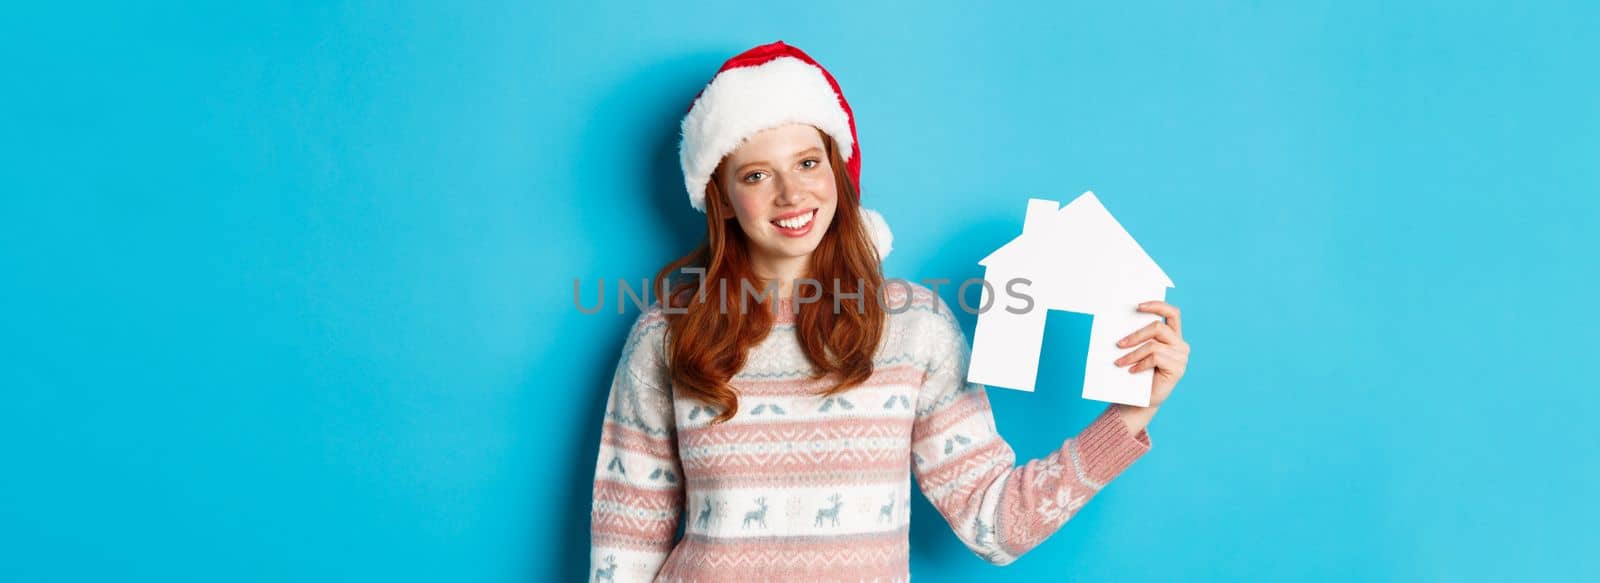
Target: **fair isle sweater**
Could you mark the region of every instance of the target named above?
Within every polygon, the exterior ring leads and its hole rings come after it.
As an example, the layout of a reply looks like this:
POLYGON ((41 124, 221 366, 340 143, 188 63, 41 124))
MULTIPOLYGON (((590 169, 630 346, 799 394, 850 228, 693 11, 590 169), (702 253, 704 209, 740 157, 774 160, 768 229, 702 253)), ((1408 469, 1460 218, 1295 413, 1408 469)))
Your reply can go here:
POLYGON ((912 284, 908 308, 902 286, 889 286, 889 313, 870 380, 833 398, 816 394, 832 384, 810 378, 814 370, 797 342, 791 300, 780 300, 771 333, 749 352, 745 367, 730 380, 740 399, 737 415, 723 424, 710 425, 715 409, 672 390, 662 342, 667 322, 658 302, 638 317, 626 341, 610 388, 595 473, 591 530, 591 581, 751 582, 908 581, 910 475, 965 545, 988 562, 1007 565, 1054 533, 1102 488, 1152 447, 1146 431, 1132 432, 1111 407, 1048 456, 1017 466, 1013 449, 998 435, 984 386, 966 381, 970 346, 948 305, 925 287, 912 284), (685 519, 683 538, 675 541, 680 518, 685 519))

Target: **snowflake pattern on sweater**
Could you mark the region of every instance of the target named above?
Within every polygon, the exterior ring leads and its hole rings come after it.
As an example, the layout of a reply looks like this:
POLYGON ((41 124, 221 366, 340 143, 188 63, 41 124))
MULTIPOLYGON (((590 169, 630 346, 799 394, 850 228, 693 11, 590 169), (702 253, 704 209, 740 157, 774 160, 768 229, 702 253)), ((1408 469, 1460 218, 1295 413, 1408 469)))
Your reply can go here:
POLYGON ((997 432, 984 386, 965 381, 971 348, 950 307, 924 286, 888 287, 890 313, 870 377, 865 384, 829 398, 819 395, 828 379, 817 380, 796 339, 791 303, 782 301, 771 333, 750 351, 744 368, 730 381, 740 394, 739 412, 725 424, 711 425, 714 408, 672 391, 663 351, 666 321, 658 303, 641 314, 630 331, 610 386, 595 473, 591 528, 591 581, 908 581, 911 475, 960 540, 977 555, 994 564, 1008 564, 1055 532, 1090 499, 1152 446, 1146 431, 1132 432, 1110 408, 1048 456, 1017 466, 1014 451, 997 432), (674 537, 681 517, 685 536, 674 537))

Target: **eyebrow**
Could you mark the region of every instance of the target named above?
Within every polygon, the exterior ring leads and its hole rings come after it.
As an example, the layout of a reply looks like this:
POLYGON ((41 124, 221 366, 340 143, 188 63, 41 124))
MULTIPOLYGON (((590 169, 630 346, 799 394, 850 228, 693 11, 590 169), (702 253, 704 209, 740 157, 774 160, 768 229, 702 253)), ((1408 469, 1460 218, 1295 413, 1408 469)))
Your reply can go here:
MULTIPOLYGON (((820 154, 824 151, 819 147, 814 146, 792 154, 792 158, 799 158, 811 154, 820 154)), ((763 159, 746 163, 735 169, 734 173, 737 174, 741 173, 747 168, 754 165, 767 164, 763 159)))

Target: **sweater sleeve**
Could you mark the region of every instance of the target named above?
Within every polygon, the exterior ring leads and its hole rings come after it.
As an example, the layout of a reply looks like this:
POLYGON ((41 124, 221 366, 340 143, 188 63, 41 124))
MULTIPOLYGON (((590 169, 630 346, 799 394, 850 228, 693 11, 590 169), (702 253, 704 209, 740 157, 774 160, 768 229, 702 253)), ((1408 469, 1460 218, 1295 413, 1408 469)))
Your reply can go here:
POLYGON ((990 563, 1007 565, 1054 533, 1090 499, 1152 446, 1147 432, 1140 430, 1136 435, 1110 406, 1076 436, 1068 437, 1056 451, 1016 467, 1014 449, 998 434, 984 385, 966 381, 970 349, 963 331, 946 304, 935 296, 936 308, 928 318, 926 351, 930 355, 913 424, 913 470, 924 493, 966 546, 990 563))
POLYGON ((660 346, 666 324, 658 308, 643 313, 635 323, 625 343, 609 389, 595 471, 591 523, 591 579, 617 582, 652 581, 671 551, 683 503, 683 479, 677 447, 673 402, 660 346))

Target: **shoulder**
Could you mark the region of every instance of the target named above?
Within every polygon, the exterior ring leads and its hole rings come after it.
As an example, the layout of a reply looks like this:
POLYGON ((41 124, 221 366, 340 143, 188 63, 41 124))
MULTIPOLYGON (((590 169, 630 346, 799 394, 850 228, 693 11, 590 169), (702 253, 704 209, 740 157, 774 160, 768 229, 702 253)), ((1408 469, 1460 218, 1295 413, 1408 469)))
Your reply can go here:
MULTIPOLYGON (((895 283, 906 291, 898 293, 889 287, 886 293, 886 308, 897 321, 892 325, 894 335, 900 339, 902 348, 924 373, 920 390, 924 395, 919 402, 918 411, 930 411, 935 402, 949 403, 952 393, 966 390, 965 369, 970 349, 964 329, 951 305, 932 289, 922 283, 901 281, 895 283)), ((941 284, 939 288, 943 293, 955 293, 955 288, 941 284)))
POLYGON ((663 304, 658 300, 653 302, 636 316, 629 333, 630 338, 654 335, 659 337, 664 334, 667 326, 666 314, 663 304))
POLYGON ((961 326, 949 304, 929 287, 919 282, 901 279, 887 279, 883 291, 891 329, 917 353, 926 359, 936 352, 942 352, 966 341, 961 326))
POLYGON ((637 377, 653 384, 660 383, 666 370, 665 341, 668 324, 665 312, 661 303, 657 301, 638 314, 631 326, 625 341, 619 361, 619 365, 633 372, 637 377))
POLYGON ((924 331, 933 331, 928 328, 940 328, 956 322, 955 316, 948 304, 930 288, 920 282, 896 278, 885 279, 883 288, 886 310, 892 318, 896 318, 924 331))

